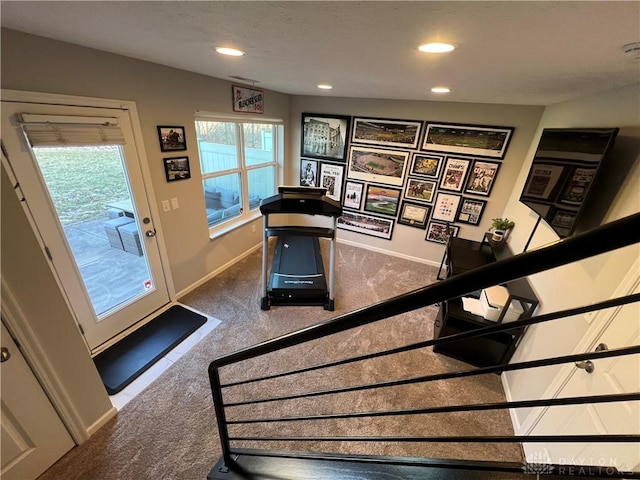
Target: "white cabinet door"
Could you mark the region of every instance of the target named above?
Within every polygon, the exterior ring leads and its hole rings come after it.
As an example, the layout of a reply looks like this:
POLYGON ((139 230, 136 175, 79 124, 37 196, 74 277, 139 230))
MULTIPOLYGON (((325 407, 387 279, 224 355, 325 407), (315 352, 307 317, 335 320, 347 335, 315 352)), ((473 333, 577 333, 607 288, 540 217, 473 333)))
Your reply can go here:
POLYGON ((34 480, 74 446, 74 442, 53 407, 4 325, 2 323, 1 340, 4 357, 0 367, 1 393, 1 466, 0 477, 4 480, 34 480))
MULTIPOLYGON (((531 435, 615 434, 640 435, 640 402, 615 402, 596 405, 552 407, 547 410, 532 431, 531 435)), ((621 471, 637 471, 640 467, 640 443, 600 443, 596 444, 582 443, 563 443, 561 444, 523 444, 529 462, 540 462, 549 461, 554 464, 605 465, 617 467, 621 471)), ((559 393, 558 398, 569 397, 640 392, 640 359, 638 355, 629 355, 622 357, 617 357, 593 360, 594 369, 592 373, 576 367, 569 380, 559 393)), ((603 343, 610 349, 621 348, 640 344, 640 305, 636 303, 617 308, 608 327, 597 340, 595 346, 603 343)))

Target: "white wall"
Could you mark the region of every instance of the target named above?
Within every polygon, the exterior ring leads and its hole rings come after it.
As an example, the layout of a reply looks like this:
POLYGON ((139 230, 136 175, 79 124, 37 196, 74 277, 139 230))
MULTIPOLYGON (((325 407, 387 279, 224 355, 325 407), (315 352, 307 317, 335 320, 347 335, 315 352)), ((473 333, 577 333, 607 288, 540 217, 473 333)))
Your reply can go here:
MULTIPOLYGON (((621 180, 621 184, 612 204, 605 217, 604 222, 615 220, 640 211, 640 84, 547 107, 535 136, 535 140, 528 152, 525 164, 516 181, 504 214, 518 223, 509 241, 513 251, 518 252, 522 251, 533 229, 537 217, 524 205, 517 200, 525 182, 538 140, 544 128, 586 127, 621 127, 613 153, 629 157, 633 163, 629 172, 621 180)), ((539 313, 544 313, 597 302, 609 298, 640 254, 640 246, 636 245, 533 276, 529 279, 541 301, 539 313)), ((572 353, 590 325, 582 315, 554 323, 531 326, 511 361, 515 362, 572 353)), ((510 372, 504 374, 504 380, 513 400, 540 398, 550 393, 545 391, 561 368, 548 367, 525 372, 510 372)), ((557 241, 559 237, 542 221, 532 237, 529 250, 557 241)), ((520 425, 526 424, 531 410, 518 410, 517 420, 520 425)))
MULTIPOLYGON (((510 105, 496 105, 446 102, 408 101, 312 96, 297 96, 292 98, 291 108, 292 132, 289 157, 294 159, 285 179, 290 184, 298 184, 300 168, 301 113, 321 113, 362 117, 456 123, 516 127, 498 175, 479 226, 460 224, 459 236, 480 241, 485 231, 489 229, 492 219, 502 214, 514 183, 518 176, 543 112, 543 107, 510 105)), ((439 265, 444 251, 444 246, 425 240, 426 231, 403 225, 396 225, 390 241, 343 230, 338 230, 338 239, 358 243, 366 247, 439 265)))

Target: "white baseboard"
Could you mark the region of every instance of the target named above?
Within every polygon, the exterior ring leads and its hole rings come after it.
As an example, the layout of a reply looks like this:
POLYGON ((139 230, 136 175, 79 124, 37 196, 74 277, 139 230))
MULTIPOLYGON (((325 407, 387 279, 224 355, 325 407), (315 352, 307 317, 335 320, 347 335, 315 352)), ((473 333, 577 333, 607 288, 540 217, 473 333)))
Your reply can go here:
POLYGON ((259 243, 242 254, 223 265, 212 272, 191 285, 187 287, 181 291, 176 293, 176 298, 180 298, 194 290, 198 287, 205 283, 232 266, 245 258, 254 252, 262 247, 262 242, 259 243))
POLYGON ((103 415, 95 422, 87 428, 87 433, 90 437, 99 430, 103 426, 113 418, 117 415, 117 408, 113 407, 103 415))
MULTIPOLYGON (((522 435, 522 427, 516 413, 516 409, 508 409, 511 420, 515 436, 522 435)), ((514 401, 511 393, 510 388, 506 375, 501 375, 501 381, 507 402, 514 401)))
POLYGON ((337 239, 337 243, 341 243, 352 246, 396 257, 411 261, 438 267, 440 266, 440 262, 435 262, 421 258, 407 255, 392 251, 383 249, 378 247, 375 247, 348 240, 342 239, 337 239))

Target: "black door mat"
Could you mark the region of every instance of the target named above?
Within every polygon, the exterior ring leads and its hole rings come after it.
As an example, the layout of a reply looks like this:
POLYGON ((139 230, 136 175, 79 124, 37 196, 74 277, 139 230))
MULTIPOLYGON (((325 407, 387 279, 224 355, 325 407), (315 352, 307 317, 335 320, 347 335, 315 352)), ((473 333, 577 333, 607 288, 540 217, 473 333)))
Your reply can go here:
POLYGON ((154 319, 93 358, 95 364, 109 395, 118 393, 177 345, 206 322, 208 318, 179 305, 174 305, 154 319))

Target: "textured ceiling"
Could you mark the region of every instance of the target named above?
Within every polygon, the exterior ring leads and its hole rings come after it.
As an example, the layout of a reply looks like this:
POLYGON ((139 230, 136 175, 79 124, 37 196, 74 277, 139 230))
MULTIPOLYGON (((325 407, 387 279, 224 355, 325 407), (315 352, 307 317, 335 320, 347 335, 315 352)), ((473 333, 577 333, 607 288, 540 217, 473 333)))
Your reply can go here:
POLYGON ((628 59, 622 52, 622 45, 640 41, 640 1, 591 1, 493 2, 421 1, 359 2, 337 1, 312 2, 230 1, 89 1, 1 1, 1 26, 220 78, 238 76, 257 80, 256 86, 290 94, 304 95, 544 105, 640 82, 640 61, 628 59), (446 41, 459 47, 448 55, 421 54, 416 46, 429 41, 446 41), (234 46, 248 53, 240 59, 215 55, 214 46, 234 46), (452 92, 444 96, 430 93, 431 86, 447 85, 452 92), (333 91, 321 91, 315 86, 320 83, 333 84, 333 91))

